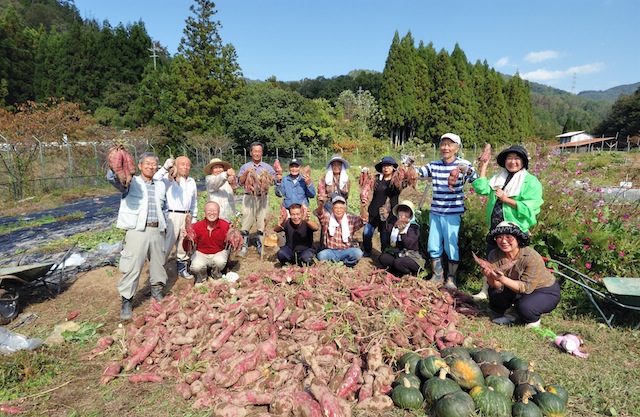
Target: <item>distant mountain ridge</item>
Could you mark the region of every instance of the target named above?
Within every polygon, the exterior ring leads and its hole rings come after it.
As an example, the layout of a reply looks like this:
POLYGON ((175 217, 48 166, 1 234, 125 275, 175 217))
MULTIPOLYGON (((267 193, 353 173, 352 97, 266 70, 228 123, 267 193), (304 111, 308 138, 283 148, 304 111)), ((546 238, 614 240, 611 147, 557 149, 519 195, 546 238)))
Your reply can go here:
POLYGON ((640 86, 640 82, 637 83, 617 86, 603 91, 588 90, 580 92, 577 95, 582 97, 596 100, 615 101, 623 94, 629 95, 634 93, 640 86))

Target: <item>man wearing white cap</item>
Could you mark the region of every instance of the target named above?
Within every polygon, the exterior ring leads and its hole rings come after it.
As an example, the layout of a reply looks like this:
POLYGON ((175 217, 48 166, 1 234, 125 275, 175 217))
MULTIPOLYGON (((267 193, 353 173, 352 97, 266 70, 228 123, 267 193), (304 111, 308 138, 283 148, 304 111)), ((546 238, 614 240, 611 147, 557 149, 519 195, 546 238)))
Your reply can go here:
POLYGON ((461 139, 457 134, 447 133, 441 136, 439 144, 442 159, 433 161, 418 169, 419 176, 431 178, 433 195, 430 211, 430 228, 428 240, 428 249, 433 273, 430 282, 441 283, 444 279, 444 270, 442 260, 443 251, 447 254, 448 264, 445 287, 456 288, 456 279, 459 260, 458 235, 461 222, 461 217, 465 210, 463 186, 465 182, 472 182, 477 176, 470 162, 457 156, 457 152, 461 149, 461 139))

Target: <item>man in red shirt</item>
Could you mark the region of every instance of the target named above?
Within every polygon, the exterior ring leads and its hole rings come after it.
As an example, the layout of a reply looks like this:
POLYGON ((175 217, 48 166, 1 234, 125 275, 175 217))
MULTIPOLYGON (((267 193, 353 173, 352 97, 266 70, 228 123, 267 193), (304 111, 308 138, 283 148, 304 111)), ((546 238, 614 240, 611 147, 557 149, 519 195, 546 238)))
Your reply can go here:
POLYGON ((196 253, 193 255, 190 268, 191 271, 196 277, 195 285, 201 284, 208 278, 207 269, 211 267, 211 276, 216 278, 221 276, 221 272, 226 266, 229 256, 229 251, 226 247, 225 239, 230 226, 228 221, 219 218, 220 211, 220 207, 217 202, 211 201, 205 204, 204 209, 205 218, 193 224, 193 229, 195 236, 193 242, 188 239, 184 239, 184 248, 188 251, 188 245, 191 244, 196 247, 196 253))

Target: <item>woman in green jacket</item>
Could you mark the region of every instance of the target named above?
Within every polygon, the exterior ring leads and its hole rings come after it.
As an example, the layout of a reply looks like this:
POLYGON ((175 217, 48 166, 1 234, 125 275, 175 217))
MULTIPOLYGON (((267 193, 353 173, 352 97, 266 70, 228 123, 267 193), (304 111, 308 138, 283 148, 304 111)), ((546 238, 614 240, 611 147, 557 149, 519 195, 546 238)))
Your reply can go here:
MULTIPOLYGON (((518 225, 523 232, 529 234, 529 229, 536 224, 536 218, 543 203, 542 194, 542 186, 539 180, 527 171, 529 159, 526 149, 519 145, 514 145, 500 152, 497 158, 497 163, 503 169, 488 180, 486 174, 489 161, 481 163, 479 177, 471 184, 477 194, 489 196, 486 212, 487 219, 490 231, 503 221, 512 222, 518 225)), ((488 295, 488 283, 484 277, 482 289, 478 294, 474 295, 474 299, 486 299, 488 295)), ((486 257, 492 250, 497 248, 495 241, 487 238, 486 257)))

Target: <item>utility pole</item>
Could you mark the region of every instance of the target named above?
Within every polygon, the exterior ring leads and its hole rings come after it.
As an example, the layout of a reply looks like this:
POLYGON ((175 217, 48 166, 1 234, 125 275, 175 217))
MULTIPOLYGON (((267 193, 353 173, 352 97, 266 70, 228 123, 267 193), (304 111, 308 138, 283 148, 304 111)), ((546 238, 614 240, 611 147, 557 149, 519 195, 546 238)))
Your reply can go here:
POLYGON ((572 87, 571 93, 574 95, 576 94, 576 82, 577 74, 574 72, 573 76, 572 87))
POLYGON ((156 53, 160 51, 160 49, 157 45, 157 43, 150 48, 147 49, 151 52, 152 52, 152 55, 149 56, 153 58, 154 66, 154 70, 156 70, 156 58, 158 58, 160 56, 156 53))

